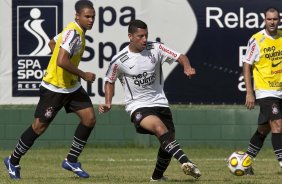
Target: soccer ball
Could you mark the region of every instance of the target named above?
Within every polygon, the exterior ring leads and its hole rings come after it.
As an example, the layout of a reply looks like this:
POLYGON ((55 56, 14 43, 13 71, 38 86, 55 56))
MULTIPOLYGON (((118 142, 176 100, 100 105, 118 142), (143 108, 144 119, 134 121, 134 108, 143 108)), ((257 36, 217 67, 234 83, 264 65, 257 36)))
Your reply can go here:
POLYGON ((227 160, 229 170, 232 174, 238 176, 242 176, 248 173, 249 170, 250 172, 252 162, 251 157, 249 155, 242 151, 236 151, 232 153, 228 159, 228 162, 227 160))

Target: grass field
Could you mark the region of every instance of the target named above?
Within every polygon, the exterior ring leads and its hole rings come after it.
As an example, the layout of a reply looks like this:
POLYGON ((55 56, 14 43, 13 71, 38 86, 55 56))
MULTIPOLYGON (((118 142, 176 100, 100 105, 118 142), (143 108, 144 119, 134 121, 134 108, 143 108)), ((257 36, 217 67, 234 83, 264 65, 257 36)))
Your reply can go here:
MULTIPOLYGON (((86 184, 90 183, 105 184, 116 184, 149 183, 149 179, 154 168, 157 148, 140 148, 126 147, 122 148, 104 147, 94 147, 88 146, 81 155, 80 160, 83 164, 83 168, 88 171, 91 176, 88 180, 75 177, 71 172, 63 170, 60 165, 66 154, 69 148, 35 149, 30 150, 23 158, 21 162, 21 173, 22 179, 18 181, 14 181, 9 178, 8 174, 3 162, 3 158, 10 154, 11 150, 0 150, 0 156, 1 160, 0 169, 0 184, 7 184, 11 183, 26 184, 75 184, 79 183, 86 184)), ((281 183, 282 179, 282 175, 272 149, 263 149, 253 164, 255 171, 255 176, 245 176, 239 177, 231 175, 228 170, 226 164, 226 159, 234 150, 230 148, 190 148, 186 147, 184 150, 193 161, 196 162, 202 173, 202 177, 197 180, 185 175, 180 168, 180 164, 175 160, 173 160, 165 174, 170 179, 164 183, 182 183, 205 184, 274 184, 281 183)))

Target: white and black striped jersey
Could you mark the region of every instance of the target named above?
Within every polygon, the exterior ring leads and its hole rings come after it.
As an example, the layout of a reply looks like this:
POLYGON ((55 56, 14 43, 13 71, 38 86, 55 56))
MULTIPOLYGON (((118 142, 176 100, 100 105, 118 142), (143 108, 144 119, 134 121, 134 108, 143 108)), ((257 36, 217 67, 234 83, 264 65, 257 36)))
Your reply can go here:
POLYGON ((105 81, 112 83, 119 79, 124 89, 125 95, 125 99, 126 111, 131 114, 135 109, 143 107, 152 107, 157 106, 168 107, 168 101, 164 93, 163 89, 164 81, 161 67, 164 62, 171 63, 177 60, 180 55, 181 54, 160 43, 154 42, 148 42, 146 47, 143 51, 139 53, 135 53, 130 51, 128 46, 126 47, 113 57, 105 77, 105 81))

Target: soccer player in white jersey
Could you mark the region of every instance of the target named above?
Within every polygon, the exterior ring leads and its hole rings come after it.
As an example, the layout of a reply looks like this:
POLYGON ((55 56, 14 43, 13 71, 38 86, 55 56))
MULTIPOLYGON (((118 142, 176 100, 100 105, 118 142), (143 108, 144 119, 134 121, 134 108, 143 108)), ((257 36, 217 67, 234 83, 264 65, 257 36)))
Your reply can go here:
POLYGON ((78 66, 85 47, 85 32, 91 29, 93 25, 95 17, 95 11, 92 2, 87 0, 78 0, 75 5, 76 14, 75 15, 75 21, 69 23, 63 31, 53 39, 49 43, 52 54, 47 70, 40 87, 40 98, 34 115, 35 119, 31 126, 26 129, 21 136, 12 154, 4 159, 9 175, 13 179, 20 179, 20 167, 19 163, 23 155, 28 151, 39 136, 43 134, 53 120, 60 109, 64 107, 67 113, 74 112, 80 119, 74 135, 73 141, 69 153, 62 163, 62 167, 67 170, 74 172, 78 176, 84 178, 88 178, 89 174, 81 168, 81 163, 77 161, 80 154, 84 148, 96 122, 96 118, 91 100, 86 92, 82 87, 78 79, 80 76, 84 81, 93 82, 96 76, 93 72, 85 72, 79 69, 78 66))
POLYGON ((132 123, 133 122, 138 133, 155 135, 160 142, 160 146, 157 157, 157 161, 155 169, 152 174, 151 181, 159 181, 167 179, 163 175, 169 164, 173 155, 179 161, 185 174, 193 176, 194 178, 198 178, 202 175, 196 165, 190 161, 181 148, 179 144, 175 139, 175 130, 168 102, 163 90, 164 81, 161 68, 163 63, 171 63, 177 61, 184 67, 184 74, 190 77, 196 74, 195 69, 190 66, 190 62, 186 56, 175 51, 160 43, 147 41, 148 31, 146 23, 140 20, 134 20, 129 24, 128 31, 128 36, 130 41, 129 45, 114 56, 109 66, 105 79, 105 104, 99 105, 99 112, 102 113, 108 112, 111 108, 116 78, 120 80, 124 88, 125 96, 126 111, 130 114, 132 123))
MULTIPOLYGON (((248 109, 253 109, 255 104, 255 97, 260 107, 260 111, 258 119, 258 127, 251 139, 248 147, 247 152, 252 158, 255 158, 261 149, 265 139, 270 131, 272 132, 272 136, 271 140, 273 149, 281 168, 282 168, 282 90, 282 31, 278 29, 280 21, 279 11, 275 8, 271 7, 266 9, 265 14, 265 28, 252 36, 248 43, 248 47, 244 61, 243 70, 244 77, 246 88, 246 100, 245 104, 248 109), (255 95, 253 86, 251 80, 251 71, 254 79, 255 95)), ((250 174, 254 174, 252 170, 250 174)))

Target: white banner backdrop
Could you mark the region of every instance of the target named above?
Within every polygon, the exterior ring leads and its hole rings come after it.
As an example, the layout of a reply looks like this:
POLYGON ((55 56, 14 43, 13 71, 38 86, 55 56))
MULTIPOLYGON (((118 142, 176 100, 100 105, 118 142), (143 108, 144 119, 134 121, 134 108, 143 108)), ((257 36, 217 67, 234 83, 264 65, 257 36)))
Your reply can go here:
MULTIPOLYGON (((149 41, 159 40, 169 47, 182 53, 186 54, 194 41, 197 33, 197 25, 196 18, 187 0, 102 0, 101 0, 93 0, 96 12, 96 18, 93 29, 85 33, 88 37, 86 44, 87 48, 83 56, 87 60, 81 62, 79 67, 84 71, 90 71, 96 73, 96 81, 91 85, 87 85, 84 81, 80 81, 89 94, 94 104, 104 103, 103 92, 103 79, 109 63, 110 58, 119 51, 121 46, 128 41, 127 32, 127 24, 132 18, 141 19, 147 23, 149 32, 149 41)), ((18 80, 12 76, 23 77, 23 75, 15 75, 18 71, 13 75, 13 52, 18 52, 12 49, 13 43, 12 42, 14 34, 12 34, 13 26, 12 21, 19 21, 13 18, 12 4, 12 0, 0 0, 0 20, 1 24, 0 35, 0 105, 9 104, 35 104, 39 101, 37 96, 21 96, 13 95, 13 87, 17 88, 18 84, 13 83, 18 80)), ((63 23, 63 27, 69 22, 74 20, 74 5, 77 0, 63 0, 63 23)), ((119 83, 115 92, 115 96, 113 100, 113 104, 123 104, 123 91, 119 83)), ((172 65, 168 65, 164 64, 163 68, 165 79, 178 63, 172 65)), ((28 68, 28 62, 23 62, 17 61, 18 65, 24 68, 28 68)), ((41 8, 40 2, 44 1, 33 0, 37 4, 32 8, 41 8)), ((28 69, 36 68, 36 62, 32 61, 33 66, 28 69)), ((13 0, 14 4, 18 0, 13 0)))

